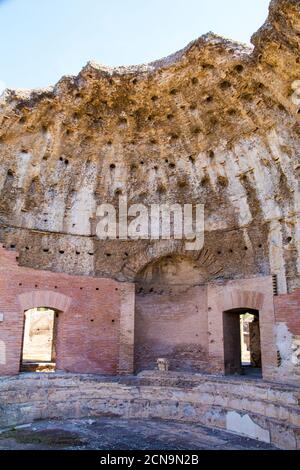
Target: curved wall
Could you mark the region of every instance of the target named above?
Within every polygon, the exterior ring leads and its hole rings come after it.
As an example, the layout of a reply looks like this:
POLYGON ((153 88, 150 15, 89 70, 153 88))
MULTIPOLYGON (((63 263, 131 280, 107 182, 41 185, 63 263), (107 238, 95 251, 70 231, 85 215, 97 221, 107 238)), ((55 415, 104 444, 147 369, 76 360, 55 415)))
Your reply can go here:
MULTIPOLYGON (((157 259, 165 248, 161 242, 101 241, 95 235, 96 209, 100 202, 117 203, 120 194, 127 195, 129 203, 189 202, 205 204, 206 218, 205 249, 220 268, 212 271, 211 279, 228 279, 277 274, 280 294, 300 286, 299 196, 298 178, 299 124, 298 101, 293 98, 295 84, 300 77, 299 52, 299 3, 293 0, 276 0, 271 3, 269 19, 253 39, 255 50, 208 33, 170 57, 145 66, 110 68, 90 63, 75 77, 63 77, 58 84, 48 89, 29 92, 9 90, 3 95, 0 105, 0 238, 8 246, 16 246, 20 254, 20 263, 25 266, 54 271, 131 280, 145 266, 144 257, 157 259)), ((182 243, 175 242, 168 252, 182 253, 182 243)))
POLYGON ((0 247, 0 309, 2 316, 0 323, 0 344, 4 345, 0 359, 0 375, 18 374, 20 370, 20 365, 24 323, 24 312, 30 308, 41 307, 47 307, 59 310, 56 340, 56 366, 58 370, 86 373, 114 374, 121 373, 131 373, 133 369, 133 359, 132 355, 133 339, 134 285, 129 283, 120 283, 111 279, 74 276, 30 269, 18 266, 15 254, 0 247))
POLYGON ((130 418, 155 418, 197 423, 212 427, 220 428, 271 443, 283 449, 300 449, 300 433, 299 388, 275 385, 271 383, 220 379, 215 377, 168 374, 164 375, 147 373, 140 376, 114 380, 99 376, 40 374, 22 374, 19 378, 0 379, 1 404, 0 429, 11 427, 41 419, 62 419, 101 416, 110 416, 130 418))
MULTIPOLYGON (((265 295, 260 318, 264 377, 299 382, 300 353, 299 318, 300 261, 299 172, 300 132, 300 91, 299 32, 300 8, 298 0, 272 0, 267 22, 253 37, 253 49, 211 34, 205 35, 170 57, 143 66, 111 68, 90 63, 75 77, 64 77, 52 88, 31 91, 7 90, 0 98, 0 240, 6 248, 18 252, 18 265, 7 271, 5 265, 0 266, 0 367, 2 373, 18 373, 23 323, 22 304, 18 305, 17 295, 41 291, 57 292, 70 298, 73 306, 67 313, 60 315, 58 367, 76 372, 124 373, 133 371, 134 315, 136 319, 136 355, 138 368, 148 367, 161 354, 174 358, 174 368, 200 370, 224 371, 223 314, 232 299, 239 300, 238 308, 247 308, 247 290, 265 295), (137 293, 135 316, 133 282, 140 283, 139 276, 168 256, 178 258, 186 256, 183 240, 100 240, 96 233, 98 205, 102 202, 118 205, 120 195, 128 197, 128 204, 189 203, 205 205, 205 239, 203 247, 189 255, 190 268, 183 269, 179 277, 180 287, 166 294, 142 291, 137 293), (271 275, 274 280, 275 312, 271 275), (189 278, 188 290, 182 272, 189 278)), ((4 260, 15 255, 6 253, 4 260)))

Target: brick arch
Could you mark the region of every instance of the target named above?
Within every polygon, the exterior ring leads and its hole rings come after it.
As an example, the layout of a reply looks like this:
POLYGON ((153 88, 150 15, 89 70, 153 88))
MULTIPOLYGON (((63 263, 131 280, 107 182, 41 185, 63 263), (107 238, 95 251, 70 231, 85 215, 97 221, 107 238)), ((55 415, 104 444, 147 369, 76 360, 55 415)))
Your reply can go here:
POLYGON ((208 273, 213 277, 222 271, 222 266, 217 261, 211 252, 206 247, 198 251, 185 251, 185 241, 167 240, 169 241, 160 241, 149 247, 142 249, 129 259, 123 269, 123 273, 128 280, 135 280, 139 272, 141 272, 146 266, 167 256, 178 255, 193 259, 200 264, 202 267, 207 269, 208 273))
POLYGON ((263 378, 268 379, 273 377, 274 370, 277 366, 277 356, 275 334, 275 323, 272 276, 233 280, 226 283, 216 283, 208 286, 208 328, 210 341, 209 342, 209 357, 214 365, 213 370, 221 373, 225 373, 224 348, 224 312, 236 309, 248 309, 259 311, 262 362, 263 378))
POLYGON ((46 307, 65 312, 69 310, 72 300, 71 298, 63 294, 57 292, 45 290, 36 290, 28 292, 19 295, 18 300, 21 307, 22 311, 25 311, 33 308, 42 307, 46 307))
POLYGON ((147 249, 143 248, 139 251, 132 257, 128 261, 124 267, 123 270, 124 275, 130 280, 135 280, 138 273, 150 263, 159 259, 165 256, 168 256, 176 254, 183 254, 182 241, 169 240, 167 241, 161 241, 156 243, 152 246, 148 246, 147 249))
POLYGON ((225 311, 242 308, 245 309, 261 310, 263 306, 264 302, 264 294, 253 290, 254 291, 246 290, 234 289, 231 293, 224 298, 224 296, 219 299, 219 304, 222 305, 222 310, 225 311))

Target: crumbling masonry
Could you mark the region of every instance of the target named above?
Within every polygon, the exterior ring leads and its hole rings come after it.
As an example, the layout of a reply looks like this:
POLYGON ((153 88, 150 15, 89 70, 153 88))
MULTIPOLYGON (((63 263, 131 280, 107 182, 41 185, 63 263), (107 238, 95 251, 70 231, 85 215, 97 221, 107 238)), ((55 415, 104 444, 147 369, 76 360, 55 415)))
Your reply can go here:
POLYGON ((253 49, 208 33, 173 55, 148 65, 112 68, 90 63, 75 77, 64 77, 52 88, 30 91, 5 90, 0 102, 0 310, 0 376, 19 375, 23 340, 24 312, 33 308, 45 307, 56 312, 56 370, 64 372, 121 375, 156 369, 158 358, 166 358, 170 371, 221 375, 240 372, 235 362, 237 346, 234 342, 237 314, 256 312, 259 317, 262 375, 264 380, 295 385, 300 384, 300 200, 299 192, 300 152, 300 0, 272 0, 267 23, 252 37, 253 49), (182 240, 99 240, 95 231, 97 205, 103 202, 117 204, 120 195, 127 195, 129 203, 201 203, 205 205, 205 243, 201 251, 187 252, 182 240))

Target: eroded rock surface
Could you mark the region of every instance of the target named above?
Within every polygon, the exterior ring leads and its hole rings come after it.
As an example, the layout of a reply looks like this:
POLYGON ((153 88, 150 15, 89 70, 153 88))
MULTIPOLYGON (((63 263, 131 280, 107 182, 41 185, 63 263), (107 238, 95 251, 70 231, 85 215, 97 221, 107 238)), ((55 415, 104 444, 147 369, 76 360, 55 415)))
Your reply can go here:
POLYGON ((192 262, 200 259, 205 279, 225 279, 277 274, 280 294, 300 286, 299 154, 300 142, 300 119, 296 81, 300 79, 300 6, 298 0, 272 0, 268 21, 253 37, 254 49, 216 36, 210 33, 189 44, 186 48, 169 57, 150 64, 133 67, 108 68, 91 62, 75 77, 63 77, 53 88, 31 91, 8 90, 2 95, 0 111, 0 207, 1 239, 7 246, 18 250, 20 265, 72 273, 114 277, 120 280, 132 280, 150 262, 162 256, 182 253, 183 245, 181 241, 166 243, 158 241, 99 241, 95 235, 95 214, 97 205, 102 202, 117 202, 120 194, 128 196, 128 203, 205 203, 206 227, 205 245, 201 251, 190 255, 192 262))

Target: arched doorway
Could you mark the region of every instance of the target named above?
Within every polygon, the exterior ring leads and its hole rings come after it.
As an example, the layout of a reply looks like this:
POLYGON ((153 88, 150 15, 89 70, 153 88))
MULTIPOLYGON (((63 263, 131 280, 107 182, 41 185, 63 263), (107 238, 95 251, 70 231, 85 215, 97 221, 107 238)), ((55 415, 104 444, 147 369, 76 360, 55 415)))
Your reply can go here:
POLYGON ((51 372, 55 371, 56 365, 56 348, 57 320, 60 313, 56 310, 45 307, 27 309, 24 313, 24 320, 23 337, 20 367, 20 371, 25 372, 51 372))
POLYGON ((226 375, 246 375, 261 376, 262 370, 260 332, 259 311, 257 310, 242 308, 244 309, 234 309, 223 312, 223 326, 224 348, 224 363, 226 375))

